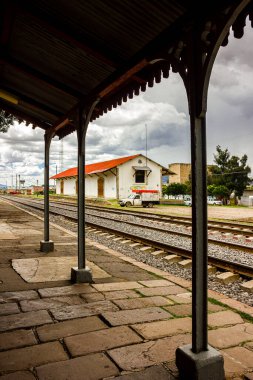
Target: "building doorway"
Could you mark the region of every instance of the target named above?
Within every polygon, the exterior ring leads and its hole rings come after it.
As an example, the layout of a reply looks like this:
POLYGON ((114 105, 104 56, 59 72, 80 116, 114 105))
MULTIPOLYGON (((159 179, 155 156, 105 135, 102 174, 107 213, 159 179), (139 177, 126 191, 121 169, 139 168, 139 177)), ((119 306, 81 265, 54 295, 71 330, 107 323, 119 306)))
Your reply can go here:
POLYGON ((60 194, 64 194, 64 180, 61 180, 60 183, 60 194))
POLYGON ((100 177, 98 180, 98 197, 104 198, 104 178, 100 177))

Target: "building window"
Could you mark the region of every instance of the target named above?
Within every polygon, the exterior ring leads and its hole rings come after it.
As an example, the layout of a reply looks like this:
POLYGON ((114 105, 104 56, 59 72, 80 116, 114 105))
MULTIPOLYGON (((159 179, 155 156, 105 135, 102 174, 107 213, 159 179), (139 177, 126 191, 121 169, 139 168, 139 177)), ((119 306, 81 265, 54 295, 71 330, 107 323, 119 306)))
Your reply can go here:
POLYGON ((143 170, 136 170, 135 175, 135 183, 145 183, 145 171, 143 170))

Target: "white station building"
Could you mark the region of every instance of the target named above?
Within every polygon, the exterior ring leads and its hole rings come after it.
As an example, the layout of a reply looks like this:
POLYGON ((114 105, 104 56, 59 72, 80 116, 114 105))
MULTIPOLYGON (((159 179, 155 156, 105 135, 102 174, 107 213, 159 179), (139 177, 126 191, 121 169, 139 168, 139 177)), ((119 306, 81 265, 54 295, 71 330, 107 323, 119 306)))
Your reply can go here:
MULTIPOLYGON (((151 190, 158 190, 162 195, 162 175, 173 174, 166 168, 141 154, 129 156, 102 162, 90 164, 85 166, 85 196, 93 198, 124 198, 131 194, 132 190, 142 189, 151 190)), ((77 190, 78 170, 76 166, 55 175, 50 178, 56 180, 56 194, 71 195, 77 195, 77 190)))

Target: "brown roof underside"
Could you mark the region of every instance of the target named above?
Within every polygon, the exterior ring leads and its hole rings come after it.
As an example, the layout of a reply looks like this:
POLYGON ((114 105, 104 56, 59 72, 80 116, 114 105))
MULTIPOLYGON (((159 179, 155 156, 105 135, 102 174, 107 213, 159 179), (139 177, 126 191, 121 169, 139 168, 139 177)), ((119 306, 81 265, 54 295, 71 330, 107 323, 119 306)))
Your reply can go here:
MULTIPOLYGON (((0 8, 0 89, 18 100, 18 105, 0 98, 0 107, 18 118, 46 130, 58 127, 57 135, 61 138, 75 130, 75 115, 80 104, 91 104, 95 99, 101 98, 93 112, 91 120, 94 120, 140 92, 146 90, 146 86, 152 87, 155 82, 160 82, 162 76, 167 78, 171 66, 177 57, 179 43, 189 31, 196 17, 204 24, 215 13, 221 14, 226 7, 241 4, 239 0, 221 0, 217 2, 207 0, 198 6, 187 0, 100 0, 86 1, 74 0, 70 2, 63 0, 1 0, 0 8)), ((245 18, 252 10, 252 0, 244 13, 245 18)), ((236 28, 240 29, 238 35, 243 31, 243 23, 237 23, 236 28)))

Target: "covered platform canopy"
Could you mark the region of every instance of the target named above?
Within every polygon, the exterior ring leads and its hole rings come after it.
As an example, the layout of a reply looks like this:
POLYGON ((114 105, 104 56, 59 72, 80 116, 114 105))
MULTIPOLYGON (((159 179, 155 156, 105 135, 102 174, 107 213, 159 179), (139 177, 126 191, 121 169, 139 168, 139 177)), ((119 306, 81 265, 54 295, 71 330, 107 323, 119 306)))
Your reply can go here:
POLYGON ((91 116, 91 120, 95 119, 136 95, 145 90, 147 85, 151 87, 163 77, 168 78, 170 70, 180 72, 187 67, 185 60, 187 49, 189 32, 195 27, 196 21, 201 29, 203 50, 207 52, 216 40, 231 14, 239 7, 242 13, 233 26, 237 37, 242 35, 245 17, 252 11, 252 2, 225 0, 217 2, 210 0, 203 2, 198 5, 194 2, 183 0, 140 1, 132 0, 94 1, 34 0, 21 1, 15 0, 2 0, 0 4, 1 40, 0 64, 1 70, 0 107, 22 120, 44 129, 55 128, 57 136, 63 137, 76 129, 73 114, 80 104, 90 104, 96 99, 100 99, 91 116))
POLYGON ((94 120, 136 95, 169 76, 170 71, 180 73, 187 93, 190 117, 192 177, 192 205, 193 303, 192 346, 178 350, 177 361, 182 378, 203 380, 214 379, 223 380, 223 365, 219 354, 207 346, 207 222, 206 187, 206 119, 208 86, 213 64, 220 46, 227 45, 231 26, 236 38, 242 38, 246 16, 253 22, 253 0, 227 0, 194 2, 187 0, 97 0, 90 1, 40 0, 1 0, 0 5, 0 107, 20 120, 45 130, 45 238, 41 246, 44 251, 53 250, 53 243, 49 239, 49 197, 48 192, 49 170, 49 150, 51 139, 55 136, 61 138, 76 130, 78 142, 78 268, 73 271, 73 281, 92 281, 92 277, 85 265, 84 226, 84 179, 85 137, 89 122, 94 120))

